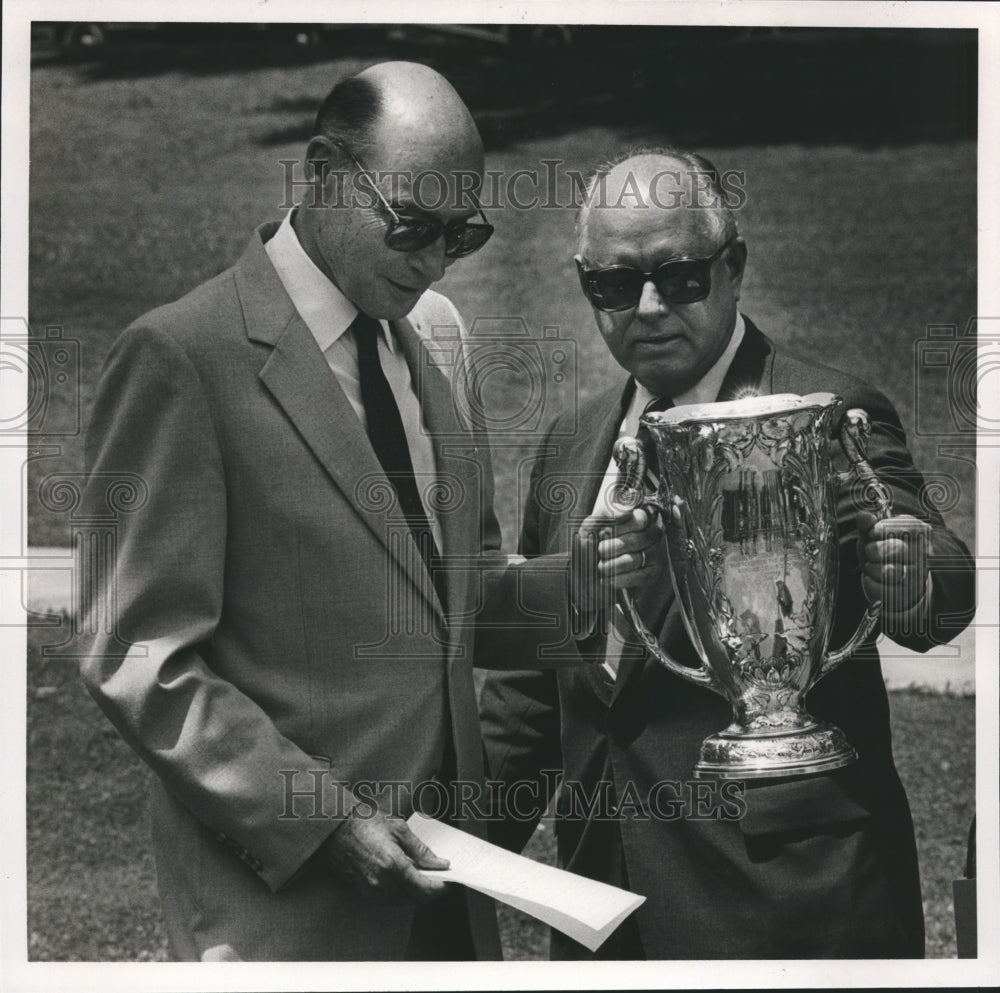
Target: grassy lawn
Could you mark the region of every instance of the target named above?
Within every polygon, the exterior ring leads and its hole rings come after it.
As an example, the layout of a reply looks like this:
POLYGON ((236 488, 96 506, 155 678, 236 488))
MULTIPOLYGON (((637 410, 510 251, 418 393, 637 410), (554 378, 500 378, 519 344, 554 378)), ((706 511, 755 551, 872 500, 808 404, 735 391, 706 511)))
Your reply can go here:
MULTIPOLYGON (((52 631, 42 637, 36 632, 29 647, 27 826, 29 958, 50 961, 164 961, 166 949, 155 890, 155 875, 149 848, 145 795, 149 774, 108 724, 84 690, 71 662, 41 660, 39 645, 57 639, 52 631)), ((955 957, 951 885, 964 866, 966 838, 974 807, 974 699, 909 692, 890 693, 895 755, 913 810, 921 868, 929 957, 955 957)), ((517 911, 501 907, 500 919, 506 959, 547 959, 548 935, 546 927, 517 911)), ((552 863, 555 848, 551 825, 545 823, 531 841, 527 855, 552 863)))
MULTIPOLYGON (((826 364, 846 369, 880 386, 898 406, 917 463, 937 480, 952 528, 971 545, 975 522, 975 466, 962 455, 939 452, 941 436, 969 444, 951 428, 946 376, 930 380, 917 351, 929 324, 964 327, 975 311, 975 145, 964 136, 924 124, 945 119, 932 105, 949 87, 939 68, 925 105, 914 99, 913 126, 880 129, 879 114, 895 113, 896 104, 864 105, 864 134, 852 129, 852 105, 869 99, 863 83, 816 82, 803 93, 809 109, 796 118, 786 106, 795 81, 721 76, 711 90, 712 66, 677 59, 674 71, 704 93, 709 116, 659 101, 643 116, 629 103, 637 77, 609 71, 611 57, 518 67, 486 51, 463 70, 455 57, 429 49, 421 58, 449 69, 479 118, 488 143, 487 167, 507 175, 559 159, 556 202, 571 201, 570 170, 585 170, 623 145, 683 136, 725 169, 744 172, 748 201, 738 217, 750 251, 742 307, 770 336, 826 364)), ((175 298, 236 260, 256 224, 282 216, 284 161, 300 155, 316 102, 338 76, 375 59, 373 53, 294 56, 277 62, 190 52, 182 63, 153 50, 128 62, 38 63, 31 79, 30 321, 36 330, 55 325, 80 344, 80 386, 50 395, 50 427, 79 404, 84 425, 99 370, 110 344, 125 325, 151 308, 175 298)), ((40 660, 36 636, 29 654, 28 868, 30 956, 49 960, 135 960, 163 958, 164 946, 146 843, 145 773, 84 693, 71 666, 40 660)), ((441 285, 484 341, 525 327, 547 364, 538 422, 622 376, 609 361, 578 289, 572 262, 573 211, 563 207, 520 211, 505 200, 488 211, 498 233, 485 251, 452 267, 441 285)), ((960 871, 973 801, 973 700, 894 692, 892 699, 896 752, 917 820, 931 956, 954 956, 950 885, 960 871)), ((29 470, 30 537, 33 544, 66 544, 69 519, 39 506, 37 489, 49 473, 81 471, 81 438, 52 434, 29 470)), ((498 510, 508 549, 515 545, 525 464, 536 436, 530 418, 515 432, 495 431, 498 510)), ((538 379, 514 372, 487 381, 487 397, 498 420, 529 408, 538 379)), ((511 958, 545 957, 547 942, 543 929, 519 915, 504 914, 505 943, 511 958)), ((901 92, 920 93, 921 65, 913 60, 897 82, 901 92)), ((663 83, 670 67, 654 53, 644 62, 647 78, 663 83)), ((537 857, 552 858, 552 834, 546 827, 531 844, 537 857)), ((862 71, 848 58, 819 72, 862 71)))
MULTIPOLYGON (((284 162, 301 154, 316 101, 336 77, 372 58, 305 61, 296 66, 228 66, 207 60, 178 69, 42 63, 32 72, 30 321, 37 330, 54 324, 80 343, 81 387, 54 391, 52 423, 59 423, 60 409, 80 402, 83 425, 106 349, 126 324, 153 307, 173 299, 235 261, 257 223, 279 218, 286 195, 284 162)), ((952 526, 967 542, 973 537, 975 468, 965 457, 939 454, 937 433, 951 433, 946 375, 919 367, 918 345, 930 324, 964 327, 975 312, 975 146, 968 142, 898 144, 725 144, 721 137, 733 114, 729 114, 698 146, 722 169, 743 172, 748 199, 738 218, 750 250, 742 307, 773 338, 824 363, 849 370, 881 386, 899 408, 918 465, 936 476, 952 526)), ((537 409, 536 422, 621 377, 597 336, 574 274, 572 209, 516 209, 500 184, 499 206, 489 211, 498 232, 486 250, 453 266, 439 287, 454 299, 469 324, 488 336, 525 328, 534 341, 553 328, 570 346, 562 384, 552 382, 552 344, 539 346, 548 360, 548 387, 537 409)), ((488 136, 487 168, 509 178, 519 169, 543 171, 542 161, 558 161, 555 204, 572 203, 571 170, 586 170, 624 145, 670 139, 665 123, 637 122, 597 108, 570 131, 541 120, 515 126, 521 107, 502 113, 471 79, 460 78, 488 136)), ((66 517, 42 510, 37 488, 51 471, 80 471, 82 446, 78 437, 53 437, 51 453, 33 460, 29 477, 32 544, 65 544, 69 538, 66 517)), ((514 430, 496 430, 497 507, 508 540, 514 541, 519 500, 517 467, 533 446, 531 418, 514 430)), ((539 378, 526 372, 491 377, 485 392, 500 425, 515 412, 530 411, 539 378)), ((506 86, 514 70, 483 58, 483 74, 506 86)), ((560 94, 556 69, 536 86, 560 94)), ((524 183, 513 192, 524 201, 534 188, 524 183)))

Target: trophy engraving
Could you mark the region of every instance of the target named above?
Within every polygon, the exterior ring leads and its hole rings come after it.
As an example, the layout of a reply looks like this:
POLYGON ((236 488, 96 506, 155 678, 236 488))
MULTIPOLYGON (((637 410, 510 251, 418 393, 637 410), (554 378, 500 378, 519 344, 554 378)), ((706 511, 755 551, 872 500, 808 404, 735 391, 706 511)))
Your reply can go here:
MULTIPOLYGON (((836 479, 830 460, 831 419, 843 401, 831 393, 817 393, 802 397, 789 394, 680 407, 642 417, 642 431, 648 432, 659 464, 659 490, 651 503, 642 493, 647 453, 638 439, 620 438, 614 450, 620 473, 615 497, 625 506, 645 504, 662 512, 671 577, 689 636, 702 662, 696 669, 670 658, 643 624, 628 590, 621 594, 625 610, 645 647, 672 672, 724 696, 733 708, 733 724, 705 740, 694 773, 697 777, 746 778, 798 776, 841 767, 855 760, 855 752, 839 728, 813 720, 803 704, 807 691, 851 655, 875 628, 882 604, 871 604, 849 642, 833 652, 827 649, 837 584, 836 479)), ((891 495, 866 461, 865 448, 870 430, 866 413, 851 409, 837 426, 842 448, 877 517, 891 515, 891 495)))

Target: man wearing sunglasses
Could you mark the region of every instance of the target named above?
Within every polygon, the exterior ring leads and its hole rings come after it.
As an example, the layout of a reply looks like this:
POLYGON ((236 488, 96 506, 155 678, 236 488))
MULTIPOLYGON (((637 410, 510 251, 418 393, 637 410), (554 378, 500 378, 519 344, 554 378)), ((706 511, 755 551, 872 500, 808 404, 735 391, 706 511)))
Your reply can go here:
MULTIPOLYGON (((526 671, 489 675, 481 704, 490 775, 509 785, 533 781, 542 794, 554 768, 564 776, 557 807, 558 852, 565 867, 632 890, 648 898, 599 951, 600 957, 670 959, 861 957, 923 956, 923 918, 912 821, 891 752, 888 704, 873 639, 809 694, 810 713, 841 727, 860 756, 854 766, 797 780, 749 781, 737 800, 710 782, 691 783, 700 743, 730 722, 729 706, 721 697, 673 676, 642 648, 618 609, 607 634, 599 630, 577 642, 583 665, 549 672, 530 668, 545 646, 522 630, 514 641, 494 636, 477 657, 481 665, 519 651, 526 671)), ((605 345, 628 377, 580 408, 578 433, 567 441, 557 424, 535 465, 520 545, 531 567, 565 551, 572 520, 584 520, 573 546, 577 555, 592 535, 609 560, 631 569, 624 577, 601 571, 603 585, 645 587, 638 599, 646 621, 675 660, 698 665, 659 553, 628 553, 617 536, 605 497, 618 476, 611 449, 619 433, 635 435, 643 411, 757 394, 833 392, 870 413, 874 426, 868 458, 892 491, 895 513, 929 535, 932 552, 948 565, 929 570, 911 546, 892 538, 849 498, 840 502, 841 569, 831 644, 843 644, 871 599, 895 604, 883 621, 888 636, 922 652, 953 637, 972 615, 974 572, 968 550, 919 499, 923 480, 913 465, 897 415, 886 397, 853 377, 792 357, 737 310, 747 252, 712 165, 700 155, 663 148, 629 156, 597 171, 578 220, 577 272, 605 345), (543 497, 561 482, 576 484, 576 497, 554 508, 543 497), (698 191, 696 202, 670 196, 685 176, 698 191)), ((509 810, 494 839, 516 849, 526 844, 535 822, 524 810, 509 810)), ((588 957, 585 949, 553 931, 553 958, 588 957)), ((576 598, 581 614, 591 612, 596 596, 576 598)), ((836 468, 847 468, 842 454, 833 451, 836 468)))
MULTIPOLYGON (((426 343, 439 334, 458 347, 463 325, 452 303, 430 289, 452 264, 482 247, 493 232, 474 195, 483 173, 483 146, 470 114, 452 87, 432 69, 411 63, 386 63, 339 82, 322 105, 304 158, 309 184, 301 203, 280 222, 262 225, 235 267, 129 327, 111 351, 97 395, 88 440, 88 507, 106 516, 108 487, 123 478, 141 483, 143 500, 119 522, 109 587, 94 601, 92 646, 82 668, 89 690, 157 777, 152 814, 158 878, 172 953, 182 959, 434 959, 500 956, 493 903, 418 871, 446 867, 404 825, 420 786, 483 779, 482 755, 466 621, 479 590, 471 575, 447 563, 497 559, 500 535, 492 510, 492 480, 486 439, 458 423, 449 383, 426 343)), ((451 794, 423 789, 427 812, 449 816, 451 794)))

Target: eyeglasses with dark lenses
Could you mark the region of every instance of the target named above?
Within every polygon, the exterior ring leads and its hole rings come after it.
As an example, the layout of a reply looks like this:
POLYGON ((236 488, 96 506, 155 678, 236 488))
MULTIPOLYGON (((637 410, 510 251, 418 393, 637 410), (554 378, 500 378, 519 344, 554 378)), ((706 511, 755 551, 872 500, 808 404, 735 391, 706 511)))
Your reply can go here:
POLYGON ((692 304, 706 299, 711 291, 711 269, 714 263, 736 239, 731 237, 712 256, 705 258, 679 258, 666 261, 650 272, 626 265, 616 265, 600 268, 588 268, 578 259, 577 264, 582 291, 597 309, 607 312, 619 312, 638 306, 646 282, 652 280, 660 296, 669 304, 692 304))
POLYGON ((418 251, 432 244, 444 235, 444 253, 446 257, 455 259, 469 256, 484 246, 496 229, 488 223, 480 206, 476 206, 483 223, 479 223, 463 218, 445 222, 437 218, 400 216, 394 209, 378 188, 373 178, 353 153, 346 146, 342 146, 380 200, 383 208, 389 216, 384 242, 391 249, 402 252, 418 251))
POLYGON ((471 222, 465 219, 458 219, 445 223, 436 218, 399 217, 390 207, 391 224, 383 239, 387 246, 397 251, 408 252, 417 251, 434 243, 444 234, 444 255, 449 258, 462 258, 475 252, 485 245, 495 231, 494 227, 487 222, 479 209, 484 223, 471 222))

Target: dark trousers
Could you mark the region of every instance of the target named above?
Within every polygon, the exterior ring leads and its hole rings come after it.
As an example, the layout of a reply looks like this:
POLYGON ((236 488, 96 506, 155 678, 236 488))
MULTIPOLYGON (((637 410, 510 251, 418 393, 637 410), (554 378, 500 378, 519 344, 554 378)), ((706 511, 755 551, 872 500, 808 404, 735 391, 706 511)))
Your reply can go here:
POLYGON ((413 924, 405 958, 412 961, 459 961, 474 960, 476 957, 469 925, 463 887, 450 884, 445 894, 432 902, 418 905, 415 912, 413 924))

